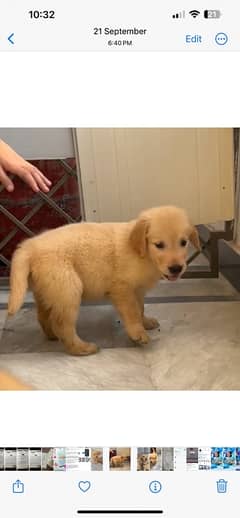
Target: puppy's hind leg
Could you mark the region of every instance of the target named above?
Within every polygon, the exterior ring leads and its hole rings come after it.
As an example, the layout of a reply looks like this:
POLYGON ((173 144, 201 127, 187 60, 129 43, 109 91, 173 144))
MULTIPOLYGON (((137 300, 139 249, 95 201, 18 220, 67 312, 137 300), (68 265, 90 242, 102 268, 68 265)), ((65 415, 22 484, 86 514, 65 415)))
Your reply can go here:
POLYGON ((57 336, 53 333, 50 317, 51 312, 51 308, 47 309, 45 307, 43 303, 38 299, 36 295, 35 296, 36 303, 37 307, 37 310, 38 320, 46 336, 49 340, 57 340, 57 336))
POLYGON ((76 331, 76 325, 83 289, 81 281, 76 273, 73 269, 68 269, 64 271, 64 266, 59 279, 55 279, 54 285, 55 291, 52 301, 49 301, 49 295, 48 298, 48 302, 50 302, 51 310, 50 320, 53 333, 62 341, 67 351, 73 355, 87 355, 96 353, 98 349, 95 344, 86 342, 80 339, 76 331))

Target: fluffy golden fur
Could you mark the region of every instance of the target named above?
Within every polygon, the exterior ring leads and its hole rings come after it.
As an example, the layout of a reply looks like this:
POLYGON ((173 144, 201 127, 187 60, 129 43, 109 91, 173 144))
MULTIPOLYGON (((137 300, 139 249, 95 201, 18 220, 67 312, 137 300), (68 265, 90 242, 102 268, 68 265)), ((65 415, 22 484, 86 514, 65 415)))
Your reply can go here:
POLYGON ((138 471, 149 471, 150 469, 149 455, 143 454, 138 457, 138 471))
POLYGON ((110 466, 113 467, 123 467, 125 462, 129 459, 128 458, 121 455, 118 455, 111 457, 110 462, 110 466))
POLYGON ((8 311, 9 315, 16 314, 23 302, 29 284, 35 296, 39 322, 48 338, 62 340, 68 352, 74 355, 88 355, 97 351, 96 345, 81 340, 76 331, 76 321, 81 301, 108 298, 118 310, 129 337, 140 344, 148 344, 149 338, 146 331, 158 327, 157 320, 144 316, 144 294, 162 278, 173 280, 179 278, 186 269, 187 247, 189 240, 198 248, 200 247, 197 231, 190 223, 184 210, 172 206, 147 209, 135 220, 123 223, 84 223, 67 225, 44 233, 23 242, 16 251, 12 261, 10 281, 10 293, 8 311))
POLYGON ((103 460, 103 456, 101 451, 93 451, 92 454, 92 459, 93 463, 98 464, 102 464, 103 460))

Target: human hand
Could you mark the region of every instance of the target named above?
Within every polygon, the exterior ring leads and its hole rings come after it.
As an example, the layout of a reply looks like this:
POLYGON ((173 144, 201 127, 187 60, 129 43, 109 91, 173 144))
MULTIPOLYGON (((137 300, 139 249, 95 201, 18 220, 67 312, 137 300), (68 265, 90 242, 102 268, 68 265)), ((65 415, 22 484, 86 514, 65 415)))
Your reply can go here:
POLYGON ((51 181, 47 179, 41 171, 31 164, 25 160, 19 155, 9 146, 4 142, 0 139, 0 181, 9 193, 14 191, 14 185, 11 179, 9 178, 8 173, 12 173, 22 179, 25 183, 29 185, 34 192, 42 191, 46 193, 48 192, 51 185, 51 181))

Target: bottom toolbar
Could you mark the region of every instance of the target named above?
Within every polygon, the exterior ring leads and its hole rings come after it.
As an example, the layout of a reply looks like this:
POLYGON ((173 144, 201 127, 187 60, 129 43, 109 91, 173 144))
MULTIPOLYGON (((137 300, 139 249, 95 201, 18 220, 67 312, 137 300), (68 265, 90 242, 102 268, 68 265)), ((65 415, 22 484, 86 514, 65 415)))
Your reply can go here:
POLYGON ((234 518, 239 516, 239 503, 240 481, 238 473, 232 471, 224 475, 210 471, 206 473, 191 471, 187 473, 169 472, 154 473, 146 472, 117 472, 113 475, 109 472, 73 472, 33 473, 29 471, 20 473, 0 472, 0 513, 5 518, 13 518, 17 516, 23 518, 39 518, 43 516, 52 517, 68 518, 83 514, 85 518, 99 514, 108 516, 116 514, 133 515, 144 515, 161 514, 170 518, 199 518, 205 516, 229 517, 234 518))

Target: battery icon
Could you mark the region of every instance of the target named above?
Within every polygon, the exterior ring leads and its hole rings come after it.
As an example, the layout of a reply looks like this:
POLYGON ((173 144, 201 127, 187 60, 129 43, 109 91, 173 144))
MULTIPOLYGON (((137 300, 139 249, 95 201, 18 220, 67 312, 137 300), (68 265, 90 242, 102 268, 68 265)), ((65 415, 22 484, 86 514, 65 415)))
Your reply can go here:
POLYGON ((217 19, 221 17, 221 11, 219 10, 205 10, 204 13, 204 18, 209 19, 217 19))

